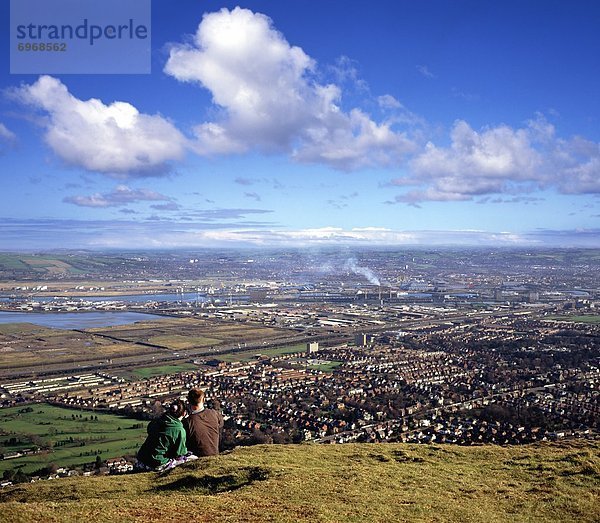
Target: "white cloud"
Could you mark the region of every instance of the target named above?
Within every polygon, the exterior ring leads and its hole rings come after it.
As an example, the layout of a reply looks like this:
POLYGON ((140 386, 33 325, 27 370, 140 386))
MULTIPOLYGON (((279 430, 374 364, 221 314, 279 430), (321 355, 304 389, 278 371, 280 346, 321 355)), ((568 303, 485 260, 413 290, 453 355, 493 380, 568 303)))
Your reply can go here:
POLYGON ((177 205, 173 202, 171 198, 161 194, 144 188, 138 189, 132 189, 125 185, 118 185, 113 191, 103 194, 97 193, 87 196, 68 196, 63 199, 64 202, 84 207, 90 207, 101 208, 125 206, 131 203, 142 201, 166 201, 170 202, 166 208, 168 210, 177 205))
POLYGON ((549 169, 554 169, 558 186, 560 191, 567 194, 587 194, 600 193, 600 144, 580 137, 574 137, 568 140, 557 139, 548 155, 549 169))
POLYGON ((440 148, 428 142, 424 151, 412 161, 412 170, 419 176, 458 178, 465 175, 474 178, 489 180, 520 179, 526 180, 535 177, 536 169, 541 163, 541 156, 532 148, 528 132, 524 129, 516 130, 503 126, 485 130, 480 133, 473 130, 465 121, 460 120, 455 123, 450 136, 452 142, 450 148, 440 148))
POLYGON ((12 142, 16 140, 16 135, 11 131, 2 123, 0 123, 0 140, 10 142, 12 142))
MULTIPOLYGON (((529 234, 524 235, 508 232, 466 231, 457 230, 443 231, 401 231, 382 228, 360 228, 346 229, 339 227, 328 227, 287 230, 251 229, 243 228, 222 228, 204 229, 191 226, 187 228, 179 223, 175 228, 172 224, 166 224, 174 230, 163 231, 155 228, 153 234, 142 234, 128 238, 128 245, 163 247, 216 246, 245 245, 283 247, 343 246, 406 245, 511 245, 533 245, 540 243, 538 239, 529 234)), ((92 243, 96 246, 108 246, 117 247, 124 244, 124 239, 107 234, 94 239, 92 243)))
POLYGON ((281 33, 274 29, 268 17, 238 7, 231 11, 225 9, 204 16, 191 44, 173 45, 164 72, 183 82, 196 82, 209 90, 220 113, 216 120, 200 124, 195 128, 197 152, 201 154, 239 153, 255 148, 264 152, 291 153, 294 159, 304 162, 322 162, 346 170, 369 166, 398 164, 404 156, 415 148, 413 141, 405 134, 392 130, 390 122, 377 123, 359 108, 345 113, 340 106, 342 92, 335 84, 321 85, 314 78, 315 62, 300 48, 289 44, 281 33))
POLYGON ((2 123, 0 123, 0 155, 4 153, 7 150, 15 146, 17 142, 17 138, 15 134, 11 131, 2 123))
POLYGON ((322 244, 342 244, 346 243, 371 245, 376 243, 381 245, 396 244, 409 244, 417 239, 414 233, 395 231, 384 228, 363 228, 345 229, 338 227, 322 227, 293 230, 246 230, 242 229, 210 230, 203 231, 198 233, 202 239, 216 242, 237 243, 245 243, 263 245, 299 245, 322 244))
POLYGON ((116 101, 108 105, 97 99, 81 100, 72 95, 64 84, 57 79, 49 76, 42 76, 34 83, 14 90, 14 95, 20 100, 44 111, 48 115, 41 121, 46 130, 45 141, 58 156, 67 164, 119 178, 124 178, 131 175, 146 176, 163 174, 169 170, 169 162, 183 157, 187 140, 168 120, 158 115, 149 115, 141 113, 130 103, 116 101))
POLYGON ((401 201, 415 202, 424 200, 451 201, 467 200, 477 195, 506 192, 517 184, 523 184, 539 178, 538 170, 542 163, 541 155, 532 147, 528 131, 524 129, 514 130, 506 126, 487 129, 479 133, 475 131, 463 120, 456 122, 451 132, 451 145, 447 148, 439 147, 429 142, 422 153, 416 156, 410 163, 413 182, 428 184, 425 189, 410 192, 401 197, 401 201))
POLYGON ((436 76, 430 71, 426 65, 417 65, 416 68, 419 73, 424 76, 428 78, 436 78, 436 76))
POLYGON ((328 245, 349 246, 398 245, 482 245, 497 246, 502 245, 584 247, 598 248, 600 244, 600 229, 582 229, 558 231, 548 230, 536 230, 522 233, 473 230, 404 231, 373 227, 347 229, 336 227, 291 230, 269 229, 256 225, 252 229, 241 224, 217 223, 191 223, 169 220, 58 220, 54 219, 32 220, 23 220, 4 218, 4 226, 0 231, 0 248, 46 249, 60 244, 66 248, 96 248, 100 247, 131 248, 157 248, 233 246, 254 245, 297 247, 328 245))
POLYGON ((329 68, 333 74, 336 82, 340 85, 350 85, 350 87, 362 92, 369 92, 369 87, 366 81, 360 77, 356 61, 344 55, 338 58, 335 65, 329 68))
POLYGON ((391 95, 387 94, 377 97, 377 101, 379 105, 382 109, 399 109, 404 106, 394 97, 391 95))
POLYGON ((477 196, 492 194, 507 194, 528 193, 536 190, 553 189, 563 193, 575 194, 600 192, 600 144, 578 137, 566 140, 556 137, 554 127, 539 114, 536 119, 529 121, 526 127, 515 129, 505 125, 475 131, 467 122, 459 120, 455 123, 450 134, 451 143, 449 147, 440 147, 430 142, 409 163, 409 172, 407 176, 393 180, 390 184, 400 186, 413 185, 417 188, 396 197, 396 201, 412 203, 429 200, 438 201, 459 201, 470 200, 477 196))

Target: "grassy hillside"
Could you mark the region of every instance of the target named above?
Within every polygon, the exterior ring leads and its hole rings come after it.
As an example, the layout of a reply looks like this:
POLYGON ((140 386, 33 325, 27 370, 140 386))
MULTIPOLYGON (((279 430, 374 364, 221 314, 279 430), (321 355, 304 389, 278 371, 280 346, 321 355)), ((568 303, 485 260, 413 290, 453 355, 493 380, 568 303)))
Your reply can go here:
POLYGON ((75 478, 15 486, 0 491, 0 520, 13 522, 38 521, 104 521, 287 522, 303 521, 320 522, 487 522, 591 522, 600 520, 600 443, 581 442, 512 447, 483 447, 427 446, 396 444, 264 446, 237 449, 232 453, 187 464, 162 477, 152 473, 113 477, 75 478))

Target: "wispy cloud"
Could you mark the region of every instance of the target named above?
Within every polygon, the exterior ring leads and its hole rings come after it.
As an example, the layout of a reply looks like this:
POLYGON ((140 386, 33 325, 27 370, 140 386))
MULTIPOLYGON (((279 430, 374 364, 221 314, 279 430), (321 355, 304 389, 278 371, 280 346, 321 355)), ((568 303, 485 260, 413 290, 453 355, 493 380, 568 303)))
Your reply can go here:
POLYGON ((423 76, 429 78, 436 78, 436 75, 433 74, 426 65, 417 65, 416 68, 419 73, 423 76))
POLYGON ((525 246, 600 247, 600 229, 565 230, 561 231, 537 230, 524 233, 465 230, 401 231, 377 227, 350 228, 328 227, 289 230, 277 229, 260 224, 234 225, 222 222, 186 222, 169 220, 161 216, 154 216, 155 220, 137 221, 116 220, 112 221, 60 220, 28 220, 2 219, 0 230, 0 249, 54 249, 58 244, 63 248, 162 248, 230 246, 303 247, 324 245, 357 246, 455 245, 460 246, 525 246))
POLYGON ((16 135, 11 131, 2 123, 0 123, 0 140, 4 141, 8 141, 8 142, 16 140, 16 135))
POLYGON ((337 58, 335 65, 331 66, 328 68, 332 73, 337 84, 340 85, 348 84, 359 92, 367 92, 369 89, 368 83, 361 77, 358 68, 358 62, 345 55, 343 55, 337 58))
POLYGON ((272 210, 264 209, 231 208, 230 208, 220 208, 216 209, 198 210, 187 214, 197 219, 205 221, 230 220, 238 220, 246 218, 249 215, 260 215, 269 214, 273 212, 272 210))
POLYGON ((181 209, 181 206, 175 202, 174 201, 170 201, 170 202, 163 204, 156 204, 149 206, 153 209, 163 211, 177 211, 181 209))
POLYGON ((125 206, 129 204, 144 201, 168 201, 169 205, 176 205, 170 197, 161 194, 147 189, 132 189, 125 185, 119 185, 113 191, 106 193, 97 193, 87 196, 80 195, 76 196, 68 196, 63 199, 64 202, 84 207, 92 207, 101 208, 125 206))
POLYGON ((462 91, 455 87, 451 87, 451 93, 453 97, 461 99, 465 101, 470 102, 478 101, 481 97, 479 95, 462 91))
POLYGON ((344 195, 340 195, 337 199, 328 199, 327 204, 337 209, 342 209, 348 207, 349 205, 348 201, 356 198, 360 195, 356 191, 349 194, 344 195))
POLYGON ((17 138, 15 134, 11 131, 2 123, 0 123, 0 154, 4 153, 8 148, 12 148, 17 142, 17 138))
POLYGON ((541 202, 545 201, 545 198, 526 196, 502 197, 492 197, 486 196, 476 201, 475 203, 480 204, 486 204, 490 203, 495 204, 513 204, 515 203, 529 205, 536 205, 541 202))
POLYGON ((239 184, 237 185, 250 186, 256 184, 259 180, 255 178, 237 177, 234 179, 234 183, 239 184))
POLYGON ((256 201, 261 201, 261 197, 258 193, 254 192, 244 192, 244 196, 247 198, 253 199, 256 201))
POLYGON ((404 106, 394 97, 391 95, 388 94, 377 97, 377 101, 379 105, 382 109, 399 109, 404 106))

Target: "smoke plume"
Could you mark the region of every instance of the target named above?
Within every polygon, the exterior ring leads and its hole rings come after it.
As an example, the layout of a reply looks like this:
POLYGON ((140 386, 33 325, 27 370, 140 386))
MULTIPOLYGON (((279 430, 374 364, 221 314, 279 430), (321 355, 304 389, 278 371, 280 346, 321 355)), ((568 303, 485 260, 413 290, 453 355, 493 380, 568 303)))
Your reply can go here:
POLYGON ((344 265, 344 269, 352 272, 352 273, 364 276, 371 284, 379 286, 380 285, 380 281, 373 271, 367 267, 359 266, 355 258, 349 258, 344 265))

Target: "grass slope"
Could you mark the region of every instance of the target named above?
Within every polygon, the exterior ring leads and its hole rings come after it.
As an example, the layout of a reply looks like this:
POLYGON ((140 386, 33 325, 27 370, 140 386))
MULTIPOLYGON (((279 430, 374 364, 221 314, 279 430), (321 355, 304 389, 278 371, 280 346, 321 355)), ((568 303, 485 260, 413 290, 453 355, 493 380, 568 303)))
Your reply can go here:
POLYGON ((40 521, 107 521, 284 522, 462 522, 591 522, 600 520, 600 444, 582 442, 512 447, 492 447, 425 446, 397 444, 262 446, 237 449, 231 453, 184 465, 163 477, 150 473, 113 477, 75 478, 15 486, 0 491, 1 519, 17 522, 40 521))

